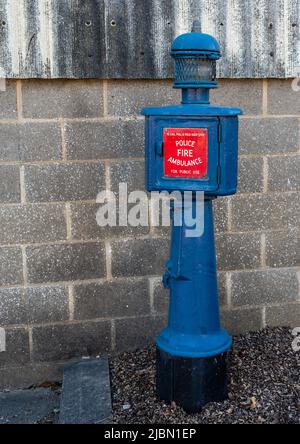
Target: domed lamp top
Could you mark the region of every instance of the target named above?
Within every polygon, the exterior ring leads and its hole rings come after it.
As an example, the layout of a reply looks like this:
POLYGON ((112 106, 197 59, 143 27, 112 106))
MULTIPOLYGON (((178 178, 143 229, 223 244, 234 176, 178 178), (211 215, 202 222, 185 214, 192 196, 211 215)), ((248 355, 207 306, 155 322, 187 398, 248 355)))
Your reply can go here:
POLYGON ((220 47, 218 41, 212 36, 207 34, 201 33, 201 26, 199 21, 195 19, 191 32, 178 36, 174 41, 171 48, 171 54, 175 61, 175 75, 174 88, 214 88, 217 86, 216 81, 216 60, 221 57, 220 47))
POLYGON ((209 58, 217 59, 221 57, 221 52, 219 44, 217 40, 211 35, 199 32, 200 30, 200 24, 198 21, 194 21, 192 32, 180 35, 174 41, 171 48, 171 52, 172 56, 180 55, 177 52, 185 52, 201 54, 205 55, 209 58))

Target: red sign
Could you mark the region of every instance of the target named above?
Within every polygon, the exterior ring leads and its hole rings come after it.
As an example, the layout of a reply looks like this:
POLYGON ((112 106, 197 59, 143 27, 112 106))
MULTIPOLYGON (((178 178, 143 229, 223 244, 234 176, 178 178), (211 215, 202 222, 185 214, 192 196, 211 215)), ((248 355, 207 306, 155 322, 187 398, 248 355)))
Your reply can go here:
POLYGON ((163 135, 164 169, 164 176, 169 177, 194 178, 203 178, 207 176, 208 152, 208 137, 207 128, 165 128, 163 135))

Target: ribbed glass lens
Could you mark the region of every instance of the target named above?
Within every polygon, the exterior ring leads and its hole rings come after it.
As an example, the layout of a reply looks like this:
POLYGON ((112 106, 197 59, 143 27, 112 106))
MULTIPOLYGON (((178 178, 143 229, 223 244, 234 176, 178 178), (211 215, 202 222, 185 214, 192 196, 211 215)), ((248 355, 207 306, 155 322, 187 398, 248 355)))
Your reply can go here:
POLYGON ((185 82, 183 83, 202 81, 214 81, 216 78, 216 60, 206 59, 208 58, 184 57, 176 58, 175 67, 175 74, 177 82, 185 82))

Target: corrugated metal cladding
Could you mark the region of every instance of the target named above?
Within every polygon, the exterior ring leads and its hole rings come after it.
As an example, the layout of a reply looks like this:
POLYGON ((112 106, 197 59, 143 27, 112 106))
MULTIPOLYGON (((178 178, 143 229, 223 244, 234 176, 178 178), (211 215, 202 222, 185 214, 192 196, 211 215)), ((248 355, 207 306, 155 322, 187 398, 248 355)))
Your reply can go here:
POLYGON ((174 37, 190 30, 193 19, 199 18, 202 24, 202 30, 215 36, 220 41, 224 56, 218 67, 218 77, 251 77, 293 77, 300 73, 300 0, 0 0, 0 48, 1 66, 6 76, 17 78, 172 78, 172 62, 169 56, 170 43, 174 37))

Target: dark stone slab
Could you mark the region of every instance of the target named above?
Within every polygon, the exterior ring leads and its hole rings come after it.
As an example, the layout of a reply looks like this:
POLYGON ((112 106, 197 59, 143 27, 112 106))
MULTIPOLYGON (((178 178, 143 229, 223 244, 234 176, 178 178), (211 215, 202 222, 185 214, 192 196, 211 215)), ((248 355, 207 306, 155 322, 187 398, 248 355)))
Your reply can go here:
POLYGON ((25 205, 6 205, 0 207, 0 244, 11 244, 43 242, 50 242, 62 240, 66 238, 66 227, 64 211, 64 205, 48 204, 27 204, 25 205))
MULTIPOLYGON (((80 358, 84 356, 97 356, 101 354, 106 353, 111 350, 111 320, 98 320, 89 322, 49 325, 33 327, 32 333, 33 345, 33 358, 34 362, 42 362, 65 361, 69 359, 80 358)), ((0 363, 1 361, 1 353, 0 355, 0 363)))
POLYGON ((268 187, 269 191, 281 192, 286 191, 300 191, 300 176, 299 172, 300 164, 300 155, 295 155, 293 156, 277 156, 273 158, 271 156, 268 160, 268 187))
POLYGON ((59 117, 74 118, 92 118, 102 116, 103 112, 102 85, 100 82, 92 80, 88 82, 76 81, 68 81, 62 80, 54 82, 45 80, 27 80, 23 85, 22 89, 23 99, 23 109, 24 117, 35 119, 50 119, 59 117))
POLYGON ((23 284, 23 273, 22 252, 20 247, 4 247, 0 249, 0 285, 14 285, 23 284))
POLYGON ((261 80, 245 79, 219 79, 218 82, 219 87, 214 90, 211 90, 211 102, 219 104, 222 106, 228 107, 234 106, 242 109, 246 115, 254 115, 261 114, 262 108, 262 95, 263 83, 261 80))
POLYGON ((43 246, 28 247, 26 250, 28 271, 28 280, 33 283, 67 281, 99 278, 104 277, 106 272, 105 257, 105 249, 103 243, 74 244, 58 244, 43 246))
POLYGON ((300 193, 268 193, 257 195, 240 195, 232 197, 232 231, 254 231, 286 229, 299 226, 300 214, 300 193))
POLYGON ((4 393, 0 393, 0 424, 32 424, 43 421, 51 416, 55 417, 55 412, 59 407, 59 395, 57 392, 42 388, 38 388, 31 390, 20 390, 4 393))
MULTIPOLYGON (((10 327, 5 327, 5 336, 6 338, 5 351, 0 353, 0 369, 4 368, 8 368, 10 366, 23 366, 29 363, 30 359, 29 342, 29 334, 27 329, 19 327, 18 328, 10 327)), ((2 380, 0 383, 2 386, 2 380)), ((0 410, 0 416, 1 414, 1 408, 0 410)))
POLYGON ((148 239, 115 240, 111 242, 112 256, 112 274, 117 277, 130 276, 160 275, 164 271, 165 265, 169 251, 169 241, 166 239, 150 238, 148 239))
POLYGON ((32 165, 25 167, 25 181, 26 195, 29 202, 70 201, 95 199, 98 193, 105 188, 105 180, 104 165, 100 163, 83 163, 79 164, 69 163, 58 163, 54 164, 32 165))
POLYGON ((299 292, 299 285, 297 272, 294 268, 274 269, 243 271, 239 271, 232 273, 231 288, 231 300, 233 306, 247 306, 251 305, 255 306, 260 305, 286 303, 296 301, 298 300, 299 292))
POLYGON ((238 191, 238 192, 243 193, 256 193, 263 192, 263 178, 264 174, 263 169, 263 157, 254 157, 246 157, 240 158, 239 163, 238 191))
MULTIPOLYGON (((123 121, 119 120, 93 121, 72 121, 66 124, 66 134, 67 158, 73 160, 110 159, 137 157, 144 157, 144 122, 139 120, 123 121)), ((146 84, 143 82, 144 90, 146 84)), ((130 93, 127 90, 127 95, 130 93)))
POLYGON ((106 356, 102 358, 83 361, 67 366, 64 371, 63 388, 61 401, 59 423, 62 424, 87 424, 108 423, 111 415, 111 398, 108 360, 106 356))
POLYGON ((147 279, 130 278, 109 282, 101 282, 75 285, 74 290, 74 319, 84 319, 107 318, 137 316, 150 314, 150 302, 147 279))
POLYGON ((21 201, 20 180, 20 170, 18 166, 10 165, 4 165, 0 167, 0 175, 1 179, 0 184, 0 203, 17 203, 21 201))
MULTIPOLYGON (((117 210, 117 224, 114 226, 107 225, 103 226, 99 225, 96 218, 101 205, 96 203, 84 203, 79 202, 75 203, 71 203, 72 235, 72 239, 84 240, 88 239, 89 240, 100 239, 112 237, 128 237, 130 236, 135 237, 139 235, 145 235, 149 233, 150 226, 130 226, 132 225, 122 226, 118 225, 119 218, 118 207, 117 210)), ((135 204, 128 204, 128 209, 132 208, 135 204)), ((148 208, 143 207, 148 213, 148 208)))
POLYGON ((261 244, 260 233, 224 233, 216 235, 217 266, 219 270, 233 270, 257 268, 260 267, 261 244))
POLYGON ((13 81, 6 80, 6 90, 1 92, 0 116, 1 119, 15 119, 17 114, 17 110, 16 87, 16 83, 17 82, 13 81))
POLYGON ((116 334, 115 343, 116 341, 115 347, 117 352, 140 349, 154 343, 155 339, 162 329, 166 327, 166 316, 162 315, 158 315, 156 316, 149 316, 130 318, 117 319, 115 322, 116 334))
MULTIPOLYGON (((30 122, 22 123, 10 123, 1 125, 0 140, 0 160, 6 162, 12 161, 21 162, 43 161, 52 160, 62 160, 61 137, 61 130, 58 122, 40 122, 31 120, 30 122)), ((47 101, 47 107, 43 107, 48 110, 48 101, 45 97, 45 87, 40 94, 40 101, 47 101)), ((59 116, 56 113, 56 118, 59 116)), ((1 107, 0 114, 1 116, 1 107)))
POLYGON ((299 123, 298 118, 273 118, 249 118, 240 120, 240 125, 239 146, 241 154, 265 154, 286 153, 297 152, 299 144, 298 134, 299 130, 299 123), (277 131, 279 127, 281 131, 277 131))
POLYGON ((291 229, 282 231, 270 232, 266 233, 266 265, 270 267, 294 267, 300 266, 300 230, 291 228, 291 229))

